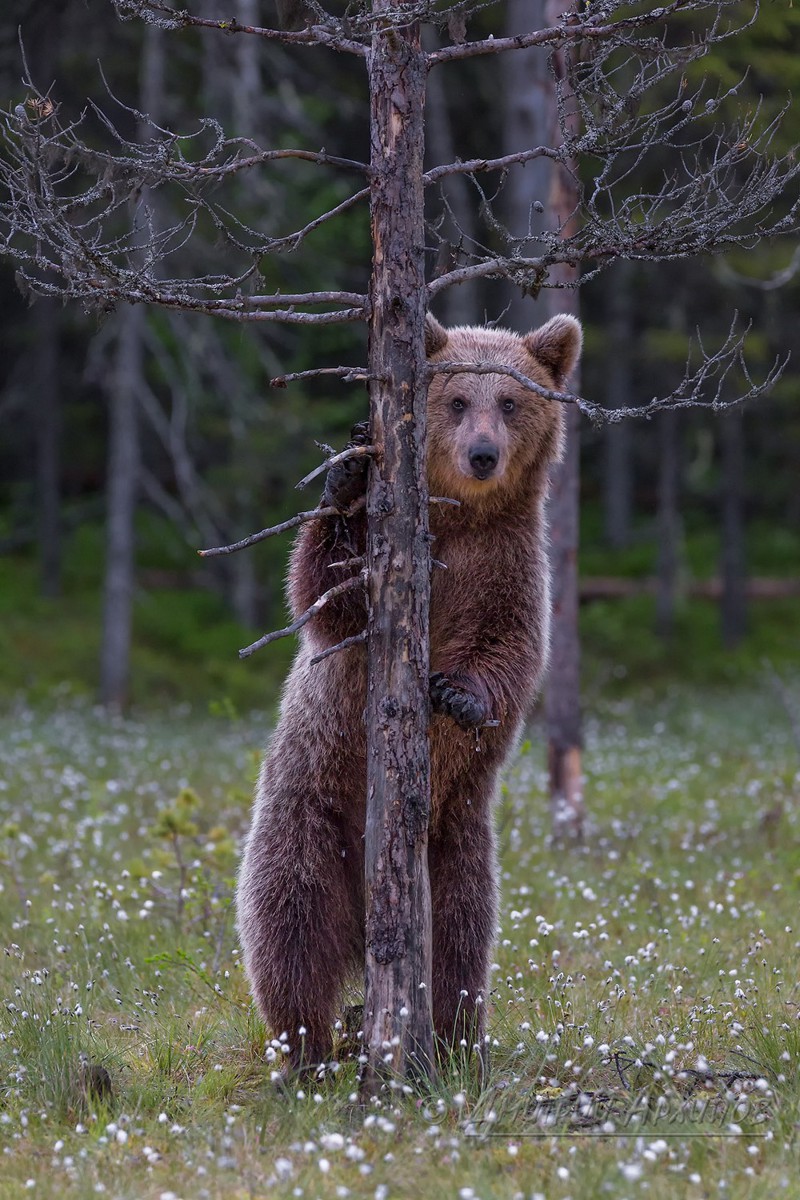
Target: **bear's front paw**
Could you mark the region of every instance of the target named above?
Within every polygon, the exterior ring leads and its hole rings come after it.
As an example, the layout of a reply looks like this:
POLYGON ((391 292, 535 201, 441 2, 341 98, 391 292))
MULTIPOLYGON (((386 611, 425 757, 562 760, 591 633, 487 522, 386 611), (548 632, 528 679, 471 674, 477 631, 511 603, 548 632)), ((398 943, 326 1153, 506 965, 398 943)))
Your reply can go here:
MULTIPOLYGON (((365 494, 369 467, 369 458, 365 455, 359 457, 348 459, 332 468, 328 471, 322 502, 323 506, 331 506, 342 512, 347 511, 355 501, 365 494)), ((369 425, 366 421, 356 423, 351 430, 351 438, 346 449, 370 444, 369 425)))
POLYGON ((460 688, 452 683, 445 674, 438 672, 430 676, 430 697, 434 711, 450 717, 463 729, 477 728, 486 723, 489 718, 487 707, 484 702, 473 694, 460 688))

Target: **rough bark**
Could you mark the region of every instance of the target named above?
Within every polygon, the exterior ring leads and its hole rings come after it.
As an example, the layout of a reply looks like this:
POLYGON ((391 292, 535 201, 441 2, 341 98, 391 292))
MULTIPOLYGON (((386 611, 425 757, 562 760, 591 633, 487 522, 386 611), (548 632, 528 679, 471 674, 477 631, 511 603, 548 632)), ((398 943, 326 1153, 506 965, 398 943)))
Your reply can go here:
MULTIPOLYGON (((366 961, 364 1037, 367 1060, 364 1089, 372 1093, 386 1073, 407 1076, 432 1069, 430 890, 427 865, 427 831, 430 803, 429 724, 429 554, 424 448, 427 385, 423 338, 425 303, 422 170, 423 166, 425 71, 416 23, 396 30, 377 28, 368 62, 371 114, 371 223, 374 248, 369 351, 372 439, 382 447, 379 466, 372 470, 368 493, 369 637, 368 642, 366 880, 366 961)), ((375 15, 391 12, 391 0, 373 0, 375 15)))
MULTIPOLYGON (((565 416, 566 445, 563 460, 552 469, 549 505, 552 608, 550 667, 545 695, 545 710, 548 738, 549 794, 554 837, 578 839, 583 835, 585 815, 581 761, 580 661, 578 565, 580 478, 580 416, 575 406, 568 406, 565 416)), ((562 227, 565 238, 576 232, 579 198, 576 163, 567 163, 553 166, 547 215, 562 227)), ((577 288, 579 268, 560 263, 551 272, 551 283, 561 285, 546 292, 547 316, 563 311, 579 317, 579 294, 577 288)), ((560 137, 555 80, 565 80, 566 66, 563 50, 553 54, 548 99, 551 145, 557 145, 560 137)), ((560 0, 546 0, 544 19, 554 21, 562 8, 560 0)), ((579 118, 574 106, 563 118, 577 130, 579 118)), ((580 377, 574 372, 569 385, 580 393, 580 377)))
POLYGON ((663 639, 670 639, 674 633, 680 560, 679 453, 678 414, 669 410, 659 417, 659 451, 657 529, 658 546, 657 563, 656 630, 663 639))
POLYGON ((721 452, 721 537, 721 568, 722 590, 720 610, 722 636, 725 647, 731 649, 740 643, 747 630, 747 579, 744 528, 744 457, 743 414, 741 409, 734 409, 722 416, 720 424, 721 452))
MULTIPOLYGON (((633 401, 632 378, 633 316, 633 265, 623 261, 607 278, 609 316, 607 352, 604 358, 607 386, 607 403, 610 408, 630 407, 633 401)), ((630 423, 625 420, 607 425, 604 435, 604 468, 603 487, 605 540, 614 549, 623 549, 630 544, 633 503, 633 441, 630 423)))

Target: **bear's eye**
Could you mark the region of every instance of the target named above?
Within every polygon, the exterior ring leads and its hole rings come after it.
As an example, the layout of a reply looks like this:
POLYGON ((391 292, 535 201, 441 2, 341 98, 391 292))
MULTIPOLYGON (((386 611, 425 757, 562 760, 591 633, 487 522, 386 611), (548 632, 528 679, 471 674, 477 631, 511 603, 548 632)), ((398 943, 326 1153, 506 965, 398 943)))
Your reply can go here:
POLYGON ((457 412, 461 412, 465 410, 466 406, 466 401, 462 398, 457 396, 452 399, 451 404, 452 409, 457 412))
POLYGON ((514 399, 509 397, 501 399, 500 403, 502 411, 506 413, 511 413, 515 411, 516 407, 516 403, 514 399))

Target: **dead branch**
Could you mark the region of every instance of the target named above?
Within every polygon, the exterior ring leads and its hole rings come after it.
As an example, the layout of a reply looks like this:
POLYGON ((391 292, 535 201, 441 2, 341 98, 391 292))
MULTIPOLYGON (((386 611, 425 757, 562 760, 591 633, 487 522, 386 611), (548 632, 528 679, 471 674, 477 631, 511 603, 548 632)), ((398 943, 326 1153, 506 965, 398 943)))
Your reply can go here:
POLYGON ((230 554, 249 547, 275 535, 282 533, 298 526, 308 521, 333 517, 350 517, 364 507, 365 499, 360 496, 349 509, 343 513, 331 506, 320 507, 316 509, 302 512, 274 526, 262 530, 231 545, 198 550, 198 555, 202 557, 211 557, 230 554))
POLYGON ((510 365, 488 362, 445 362, 428 365, 429 374, 497 374, 509 376, 525 388, 548 400, 573 404, 597 426, 616 423, 634 417, 643 417, 647 419, 660 412, 685 408, 707 408, 719 413, 766 394, 782 376, 788 361, 776 358, 763 381, 756 384, 752 379, 744 355, 744 347, 749 327, 738 335, 735 328, 737 318, 735 313, 728 334, 722 346, 712 354, 707 354, 698 335, 698 344, 702 358, 696 369, 691 366, 691 346, 681 382, 667 395, 653 398, 644 405, 610 409, 574 394, 546 388, 510 365), (746 388, 730 399, 722 398, 726 383, 733 371, 741 373, 746 388), (710 386, 711 395, 705 394, 710 386))
POLYGON ((508 154, 494 159, 484 159, 458 160, 432 168, 423 177, 424 184, 429 185, 444 177, 456 174, 471 174, 478 172, 504 170, 513 165, 522 164, 541 157, 546 157, 559 162, 563 156, 562 148, 554 149, 540 146, 531 149, 508 154))
MULTIPOLYGON (((369 175, 370 169, 367 163, 328 154, 323 150, 316 152, 291 148, 284 149, 266 150, 257 149, 254 153, 246 157, 237 157, 216 166, 199 166, 195 164, 186 164, 186 177, 197 179, 210 178, 217 179, 278 160, 293 159, 310 162, 319 165, 332 166, 369 175)), ((253 146, 246 139, 234 138, 227 142, 225 146, 232 146, 242 143, 253 146)))
MULTIPOLYGON (((447 361, 428 365, 429 375, 440 374, 453 375, 463 373, 480 375, 497 374, 508 376, 514 379, 528 390, 532 391, 546 399, 566 403, 574 403, 589 417, 596 406, 574 394, 549 389, 538 383, 517 369, 510 366, 489 361, 468 362, 447 361)), ((453 503, 453 501, 441 500, 438 502, 453 503)))
POLYGON ((361 307, 318 313, 298 312, 293 307, 285 309, 252 308, 247 297, 235 300, 215 299, 196 299, 189 297, 172 295, 148 287, 141 290, 140 295, 135 291, 124 293, 120 290, 112 288, 106 289, 106 296, 115 299, 156 304, 169 309, 201 313, 227 320, 242 322, 267 322, 302 325, 324 325, 365 320, 365 308, 361 307))
POLYGON ((312 666, 317 664, 332 655, 355 645, 365 643, 367 639, 367 630, 365 629, 359 633, 344 639, 335 645, 326 649, 313 657, 310 661, 312 666))
POLYGON ((341 366, 339 367, 315 368, 302 371, 289 373, 271 378, 270 387, 281 388, 285 387, 290 383, 298 380, 323 376, 335 376, 341 378, 345 383, 354 382, 365 382, 371 379, 368 367, 351 367, 341 366))
POLYGON ((366 572, 362 571, 356 575, 330 588, 321 596, 303 613, 287 627, 264 635, 252 644, 239 650, 239 658, 243 659, 248 657, 261 648, 281 638, 293 635, 302 628, 331 600, 343 594, 357 586, 364 586, 366 579, 366 572))
MULTIPOLYGON (((16 261, 19 282, 37 293, 79 299, 93 307, 112 307, 121 301, 155 303, 165 307, 205 313, 231 320, 315 325, 363 319, 369 310, 365 296, 355 293, 306 293, 287 298, 249 295, 241 289, 258 274, 261 256, 296 249, 311 233, 370 195, 363 187, 291 233, 273 237, 245 224, 205 192, 206 180, 243 168, 242 139, 226 139, 219 123, 206 118, 188 135, 167 131, 122 104, 152 135, 134 142, 123 137, 100 109, 92 105, 74 121, 62 125, 55 109, 39 122, 30 120, 23 105, 5 115, 4 154, 0 159, 0 254, 16 261), (239 271, 191 278, 165 276, 161 264, 181 252, 195 234, 201 217, 208 218, 223 244, 245 261, 239 271), (145 197, 166 184, 177 189, 181 197, 171 210, 186 214, 168 224, 158 223, 145 197), (87 135, 89 116, 100 122, 104 142, 111 137, 120 151, 94 150, 87 135), (353 305, 327 314, 298 312, 294 305, 313 306, 329 303, 353 305), (191 160, 192 147, 210 134, 214 141, 191 160), (132 221, 129 214, 131 197, 136 201, 132 221)), ((296 153, 261 151, 247 160, 252 165, 296 153)), ((320 164, 328 159, 323 151, 309 157, 320 164)), ((337 165, 353 166, 352 160, 337 160, 337 165)))
POLYGON ((363 567, 366 561, 364 556, 353 556, 353 557, 328 564, 328 570, 339 569, 347 567, 363 567))
POLYGON ((366 46, 341 35, 342 23, 331 19, 329 23, 311 25, 300 31, 291 31, 241 24, 236 19, 224 20, 209 19, 196 16, 184 10, 174 8, 157 0, 112 0, 119 14, 124 20, 136 16, 165 30, 177 30, 190 27, 220 30, 230 34, 247 34, 288 45, 322 46, 339 51, 365 56, 366 46))
POLYGON ((720 260, 717 265, 717 271, 719 278, 728 283, 756 288, 763 291, 770 291, 779 289, 794 279, 800 270, 800 246, 797 246, 788 265, 767 279, 760 279, 735 271, 725 259, 720 260))
POLYGON ((308 474, 295 485, 296 489, 301 489, 330 469, 348 460, 377 454, 379 448, 375 445, 356 445, 348 448, 330 457, 308 474))
MULTIPOLYGON (((522 35, 499 38, 491 37, 477 41, 454 44, 427 55, 427 64, 429 69, 444 63, 485 55, 491 55, 538 46, 557 46, 571 42, 612 40, 618 43, 629 44, 631 34, 649 25, 662 26, 673 14, 690 12, 703 5, 692 0, 673 0, 672 3, 632 16, 609 21, 609 5, 604 5, 595 17, 582 21, 574 15, 566 13, 560 24, 522 35)), ((611 9, 622 6, 612 2, 611 9)))
POLYGON ((328 303, 356 306, 366 309, 368 305, 368 298, 365 294, 339 291, 323 291, 302 293, 286 294, 276 293, 270 296, 262 295, 245 295, 240 298, 249 307, 278 307, 283 304, 291 306, 300 305, 314 305, 328 303))

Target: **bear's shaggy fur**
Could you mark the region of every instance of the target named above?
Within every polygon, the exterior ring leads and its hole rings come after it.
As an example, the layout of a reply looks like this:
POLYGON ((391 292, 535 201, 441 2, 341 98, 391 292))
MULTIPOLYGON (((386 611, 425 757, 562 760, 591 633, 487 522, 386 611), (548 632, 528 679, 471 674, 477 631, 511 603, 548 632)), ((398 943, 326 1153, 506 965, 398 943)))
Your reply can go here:
MULTIPOLYGON (((550 463, 559 457, 563 440, 561 407, 501 374, 435 374, 428 398, 428 480, 431 494, 456 498, 461 506, 431 506, 434 554, 448 569, 433 571, 430 621, 433 718, 431 726, 432 816, 428 841, 433 921, 433 1014, 436 1034, 450 1042, 481 1035, 496 921, 497 883, 492 811, 498 776, 546 667, 550 602, 543 507, 550 463)), ((248 977, 257 1003, 275 1035, 288 1032, 294 1065, 320 1063, 330 1055, 332 1025, 345 981, 364 961, 363 842, 366 782, 365 735, 366 657, 360 644, 311 665, 312 656, 365 628, 362 589, 354 589, 326 605, 302 631, 300 647, 285 688, 280 718, 256 788, 254 813, 238 883, 238 923, 248 977)), ((581 328, 573 318, 560 315, 524 337, 497 329, 462 327, 447 330, 429 317, 425 345, 431 361, 491 361, 514 367, 547 388, 563 386, 581 351, 581 328)), ((288 590, 295 615, 353 570, 330 567, 365 551, 364 509, 354 516, 308 522, 299 533, 291 559, 288 590)), ((344 472, 337 477, 344 495, 353 483, 344 472)), ((326 499, 336 498, 336 480, 329 478, 326 499)))

